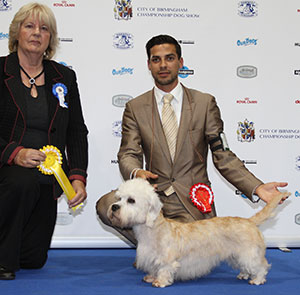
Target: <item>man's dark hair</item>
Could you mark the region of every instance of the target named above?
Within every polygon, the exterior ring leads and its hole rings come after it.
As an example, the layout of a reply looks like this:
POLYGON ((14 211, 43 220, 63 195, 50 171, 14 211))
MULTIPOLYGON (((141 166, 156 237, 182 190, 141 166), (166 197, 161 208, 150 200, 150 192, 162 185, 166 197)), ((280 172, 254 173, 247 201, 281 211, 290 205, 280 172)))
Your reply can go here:
POLYGON ((152 37, 148 42, 147 41, 146 48, 148 58, 149 61, 150 57, 150 49, 156 45, 167 44, 171 44, 175 45, 176 51, 179 60, 181 57, 181 47, 177 40, 172 37, 168 35, 160 35, 152 37))

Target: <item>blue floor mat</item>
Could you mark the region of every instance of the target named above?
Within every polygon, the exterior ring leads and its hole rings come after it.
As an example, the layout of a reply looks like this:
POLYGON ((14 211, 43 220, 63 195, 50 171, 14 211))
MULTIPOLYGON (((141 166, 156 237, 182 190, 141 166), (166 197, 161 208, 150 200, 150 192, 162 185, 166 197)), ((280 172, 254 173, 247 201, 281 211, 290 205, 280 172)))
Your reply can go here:
POLYGON ((21 270, 16 273, 16 281, 0 281, 0 292, 4 295, 77 295, 81 294, 96 295, 137 295, 160 294, 173 295, 196 294, 220 295, 279 294, 289 295, 300 294, 300 249, 292 249, 292 253, 284 253, 277 249, 267 249, 267 259, 272 266, 267 277, 267 284, 259 286, 251 286, 245 281, 235 279, 238 272, 225 264, 221 264, 205 277, 185 282, 179 281, 166 288, 154 288, 149 284, 142 282, 143 273, 132 266, 135 255, 135 249, 51 249, 49 253, 49 260, 42 270, 21 270))

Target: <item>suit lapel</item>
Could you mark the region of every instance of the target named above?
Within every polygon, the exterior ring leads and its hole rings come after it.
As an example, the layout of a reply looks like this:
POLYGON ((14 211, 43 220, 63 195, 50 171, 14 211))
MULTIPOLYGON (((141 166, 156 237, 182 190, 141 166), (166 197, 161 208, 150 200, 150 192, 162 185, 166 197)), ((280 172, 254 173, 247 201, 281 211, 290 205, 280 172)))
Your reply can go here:
POLYGON ((150 129, 153 134, 156 141, 160 146, 162 151, 163 151, 164 155, 168 160, 171 164, 172 163, 171 156, 170 154, 168 145, 166 140, 160 118, 156 101, 154 95, 154 89, 149 93, 149 97, 147 99, 147 103, 145 107, 145 110, 148 124, 150 125, 150 129))
MULTIPOLYGON (((16 105, 20 111, 25 121, 26 121, 26 103, 24 97, 24 92, 22 87, 22 83, 20 75, 19 62, 18 58, 17 53, 13 53, 7 57, 7 61, 4 69, 5 73, 8 77, 5 81, 10 92, 13 100, 16 105)), ((62 74, 58 71, 50 61, 44 60, 45 76, 45 87, 49 110, 49 114, 50 120, 54 116, 59 105, 58 99, 53 95, 52 90, 53 85, 62 80, 63 78, 62 74)))
POLYGON ((186 139, 186 137, 189 131, 190 121, 191 123, 193 112, 194 106, 194 102, 190 94, 188 89, 186 89, 183 85, 183 98, 181 116, 180 123, 178 131, 177 139, 176 150, 174 161, 174 163, 175 163, 182 147, 183 143, 186 139))
POLYGON ((54 85, 62 80, 63 78, 62 74, 58 71, 52 62, 48 61, 44 61, 45 75, 45 83, 46 93, 48 104, 48 109, 50 121, 53 120, 53 115, 54 117, 56 113, 59 106, 59 102, 52 92, 52 89, 54 85))

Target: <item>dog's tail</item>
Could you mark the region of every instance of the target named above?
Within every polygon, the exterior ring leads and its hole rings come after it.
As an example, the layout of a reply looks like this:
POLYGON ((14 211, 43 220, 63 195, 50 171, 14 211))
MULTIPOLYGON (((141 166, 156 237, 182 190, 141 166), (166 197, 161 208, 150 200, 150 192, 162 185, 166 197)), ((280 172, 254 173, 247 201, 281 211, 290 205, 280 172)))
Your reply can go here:
POLYGON ((291 194, 287 192, 285 193, 281 193, 274 197, 273 198, 263 209, 249 219, 257 225, 259 225, 261 224, 271 216, 274 210, 277 206, 281 200, 282 198, 287 197, 291 194))

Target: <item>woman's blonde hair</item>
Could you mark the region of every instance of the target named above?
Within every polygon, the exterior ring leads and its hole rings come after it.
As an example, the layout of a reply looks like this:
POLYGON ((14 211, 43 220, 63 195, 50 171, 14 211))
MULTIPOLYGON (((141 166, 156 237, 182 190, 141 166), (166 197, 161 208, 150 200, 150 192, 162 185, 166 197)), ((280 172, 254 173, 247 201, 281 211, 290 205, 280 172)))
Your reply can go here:
POLYGON ((45 23, 49 29, 50 35, 50 39, 48 47, 45 52, 44 57, 46 59, 50 59, 54 56, 59 43, 57 35, 57 29, 56 20, 54 15, 52 11, 48 6, 38 3, 30 3, 21 7, 14 17, 10 25, 9 30, 9 40, 8 45, 10 54, 17 51, 18 45, 18 38, 21 25, 28 17, 32 15, 34 17, 39 17, 39 20, 45 23))

